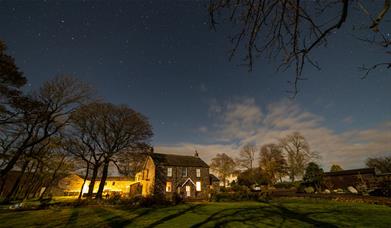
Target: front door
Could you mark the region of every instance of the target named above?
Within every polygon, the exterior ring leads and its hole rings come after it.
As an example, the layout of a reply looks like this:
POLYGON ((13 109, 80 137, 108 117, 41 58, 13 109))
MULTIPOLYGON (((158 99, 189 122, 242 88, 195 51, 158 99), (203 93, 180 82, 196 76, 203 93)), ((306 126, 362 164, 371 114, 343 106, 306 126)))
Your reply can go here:
POLYGON ((186 197, 190 197, 191 195, 191 186, 187 185, 186 188, 186 197))

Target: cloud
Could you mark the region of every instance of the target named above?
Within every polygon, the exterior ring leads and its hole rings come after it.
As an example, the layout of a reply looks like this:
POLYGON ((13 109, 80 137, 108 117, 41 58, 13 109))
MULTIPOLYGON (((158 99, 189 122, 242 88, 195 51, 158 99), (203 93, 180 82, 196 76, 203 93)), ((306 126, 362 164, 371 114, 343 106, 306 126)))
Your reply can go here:
POLYGON ((203 133, 207 133, 208 132, 208 128, 206 126, 202 126, 198 128, 198 130, 197 128, 198 132, 203 133))
POLYGON ((217 117, 217 130, 216 135, 218 140, 227 141, 246 138, 251 136, 256 131, 257 127, 261 122, 262 114, 261 109, 255 104, 255 100, 252 98, 237 98, 233 101, 227 102, 223 105, 213 104, 210 109, 212 116, 217 117))
POLYGON ((353 117, 352 116, 348 116, 346 117, 341 121, 347 124, 352 124, 353 122, 353 117))
POLYGON ((201 157, 208 161, 218 153, 225 153, 233 157, 237 156, 241 147, 247 143, 255 143, 259 146, 269 143, 277 142, 279 138, 283 137, 296 131, 298 131, 306 138, 310 145, 312 150, 317 151, 322 158, 318 161, 326 171, 333 164, 340 164, 344 169, 355 168, 359 168, 365 166, 366 157, 387 156, 391 155, 391 121, 382 124, 369 129, 356 129, 338 133, 325 126, 323 117, 307 111, 294 102, 289 100, 285 100, 267 105, 263 113, 260 106, 256 104, 255 99, 251 98, 237 98, 221 104, 216 101, 211 102, 209 110, 211 118, 214 120, 215 124, 207 128, 209 133, 208 138, 212 136, 216 141, 212 144, 201 144, 183 143, 172 145, 157 146, 157 151, 168 153, 175 153, 194 154, 194 150, 197 149, 201 157))

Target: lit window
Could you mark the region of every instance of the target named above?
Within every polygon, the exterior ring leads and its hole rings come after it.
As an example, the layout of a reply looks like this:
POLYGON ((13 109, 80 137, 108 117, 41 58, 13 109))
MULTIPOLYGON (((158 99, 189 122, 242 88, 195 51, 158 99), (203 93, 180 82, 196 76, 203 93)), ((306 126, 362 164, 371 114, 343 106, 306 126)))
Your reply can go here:
POLYGON ((201 182, 197 181, 196 184, 196 191, 201 191, 201 182))
POLYGON ((196 177, 200 177, 201 175, 201 170, 200 169, 196 169, 196 177))
POLYGON ((187 168, 182 168, 182 176, 185 177, 187 176, 187 168))
POLYGON ((167 176, 170 177, 172 176, 172 168, 170 167, 171 168, 167 168, 167 176))
POLYGON ((166 192, 171 192, 172 190, 172 182, 166 182, 166 192))

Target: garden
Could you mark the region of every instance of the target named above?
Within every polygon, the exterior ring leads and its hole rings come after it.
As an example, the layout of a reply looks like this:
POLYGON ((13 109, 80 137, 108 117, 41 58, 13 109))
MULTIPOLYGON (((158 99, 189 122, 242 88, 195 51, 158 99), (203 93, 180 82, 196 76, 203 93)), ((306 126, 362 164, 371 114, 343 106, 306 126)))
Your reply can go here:
POLYGON ((351 202, 339 202, 321 199, 297 198, 277 198, 265 201, 219 202, 209 202, 187 203, 175 205, 139 207, 128 207, 124 205, 102 205, 64 206, 52 206, 46 209, 32 210, 1 210, 0 215, 0 227, 118 227, 214 227, 218 226, 235 227, 336 227, 344 226, 357 227, 391 227, 391 207, 386 206, 351 202))

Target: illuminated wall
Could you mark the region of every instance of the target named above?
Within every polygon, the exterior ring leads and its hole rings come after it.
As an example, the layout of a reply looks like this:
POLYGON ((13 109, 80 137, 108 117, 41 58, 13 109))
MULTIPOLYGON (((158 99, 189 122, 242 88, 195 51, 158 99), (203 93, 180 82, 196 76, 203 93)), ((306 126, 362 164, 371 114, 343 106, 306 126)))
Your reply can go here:
MULTIPOLYGON (((123 194, 129 193, 130 189, 130 185, 136 183, 136 181, 134 181, 129 178, 129 180, 123 180, 126 178, 120 177, 122 178, 108 177, 106 184, 104 188, 104 192, 119 192, 123 194)), ((60 190, 61 188, 64 192, 71 193, 79 193, 83 183, 83 178, 77 175, 73 174, 72 174, 60 180, 59 184, 60 190)), ((83 188, 82 193, 87 193, 89 188, 90 181, 88 180, 87 179, 83 188)), ((100 183, 99 179, 98 181, 95 181, 93 193, 97 193, 100 183)))

